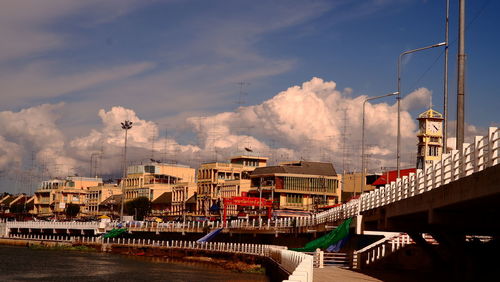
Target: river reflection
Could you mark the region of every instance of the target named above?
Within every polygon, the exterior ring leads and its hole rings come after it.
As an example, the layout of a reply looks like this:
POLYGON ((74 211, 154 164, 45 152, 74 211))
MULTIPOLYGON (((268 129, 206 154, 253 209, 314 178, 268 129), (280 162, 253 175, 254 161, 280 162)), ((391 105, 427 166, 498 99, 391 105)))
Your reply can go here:
POLYGON ((0 246, 0 281, 7 281, 140 281, 270 281, 264 274, 254 274, 238 273, 225 270, 213 265, 195 262, 189 263, 181 262, 160 258, 139 257, 115 255, 104 253, 92 252, 60 251, 40 249, 31 249, 24 247, 0 246))

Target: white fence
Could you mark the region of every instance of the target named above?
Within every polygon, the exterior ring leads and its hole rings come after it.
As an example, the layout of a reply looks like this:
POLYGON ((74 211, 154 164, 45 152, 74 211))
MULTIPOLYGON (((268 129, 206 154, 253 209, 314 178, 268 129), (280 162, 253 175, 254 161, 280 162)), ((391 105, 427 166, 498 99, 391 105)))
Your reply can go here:
POLYGON ((31 234, 13 234, 8 237, 14 239, 45 241, 50 241, 76 243, 101 244, 139 246, 143 246, 200 250, 220 252, 248 254, 269 257, 290 274, 288 281, 313 282, 313 258, 312 256, 288 250, 284 247, 271 245, 249 244, 236 243, 214 242, 198 243, 194 241, 162 240, 119 238, 85 237, 66 236, 31 234))
POLYGON ((61 222, 53 221, 55 222, 43 221, 6 221, 6 228, 12 228, 35 229, 83 229, 94 230, 99 228, 99 222, 61 222))
POLYGON ((480 171, 500 163, 500 130, 495 127, 490 127, 488 135, 483 137, 476 136, 472 144, 465 143, 462 151, 454 150, 447 154, 443 154, 442 159, 427 167, 425 171, 418 169, 416 172, 398 179, 385 186, 362 195, 359 199, 353 200, 347 203, 316 215, 316 223, 332 222, 349 218, 357 214, 359 209, 360 212, 386 205, 401 200, 429 191, 438 187, 480 171))

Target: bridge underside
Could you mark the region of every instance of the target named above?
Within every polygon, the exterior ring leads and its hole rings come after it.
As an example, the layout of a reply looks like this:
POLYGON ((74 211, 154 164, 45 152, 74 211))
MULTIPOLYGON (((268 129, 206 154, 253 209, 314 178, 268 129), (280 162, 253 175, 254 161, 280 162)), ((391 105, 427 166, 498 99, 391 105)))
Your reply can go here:
POLYGON ((378 230, 382 231, 431 233, 434 231, 445 230, 449 231, 454 230, 471 234, 495 235, 500 233, 500 210, 498 206, 500 202, 500 165, 497 165, 427 192, 381 207, 363 212, 363 230, 378 230))

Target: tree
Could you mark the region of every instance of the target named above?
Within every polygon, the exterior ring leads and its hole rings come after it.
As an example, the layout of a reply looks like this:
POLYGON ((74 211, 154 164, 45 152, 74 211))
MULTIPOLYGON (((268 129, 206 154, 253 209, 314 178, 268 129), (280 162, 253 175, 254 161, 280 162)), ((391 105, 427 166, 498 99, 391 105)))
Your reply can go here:
POLYGON ((139 197, 130 201, 125 204, 125 210, 128 215, 135 215, 135 219, 138 220, 143 220, 145 216, 146 216, 150 213, 151 209, 151 203, 147 197, 139 197))
POLYGON ((76 216, 77 216, 80 211, 80 206, 76 204, 68 203, 65 210, 65 213, 68 218, 72 218, 76 216))

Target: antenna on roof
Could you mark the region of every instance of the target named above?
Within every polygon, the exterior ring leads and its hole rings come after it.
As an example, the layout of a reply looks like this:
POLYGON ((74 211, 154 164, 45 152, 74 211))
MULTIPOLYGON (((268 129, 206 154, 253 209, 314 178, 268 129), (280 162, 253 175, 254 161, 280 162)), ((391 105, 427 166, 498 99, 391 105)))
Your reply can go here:
POLYGON ((241 81, 237 83, 239 86, 238 101, 237 99, 236 103, 238 106, 239 107, 243 106, 245 103, 245 96, 249 95, 248 94, 248 93, 243 91, 244 86, 246 86, 250 85, 250 83, 243 81, 241 81))
POLYGON ((156 132, 153 128, 151 138, 151 159, 154 159, 154 154, 155 138, 155 132, 156 132))

